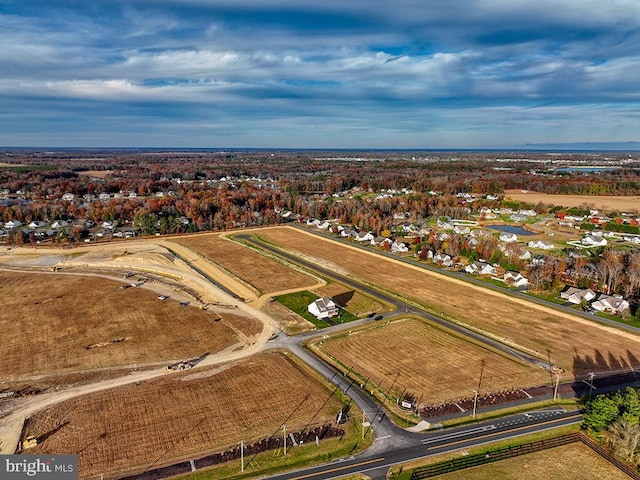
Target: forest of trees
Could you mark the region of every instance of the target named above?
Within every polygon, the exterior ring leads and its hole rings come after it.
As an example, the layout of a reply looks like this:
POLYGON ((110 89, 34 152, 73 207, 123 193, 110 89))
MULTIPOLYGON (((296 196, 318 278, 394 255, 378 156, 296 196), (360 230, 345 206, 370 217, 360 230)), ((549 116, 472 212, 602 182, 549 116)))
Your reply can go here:
MULTIPOLYGON (((65 151, 50 153, 34 151, 6 151, 0 169, 0 223, 15 219, 21 222, 67 220, 71 226, 56 236, 56 241, 80 241, 88 236, 92 227, 107 221, 134 229, 139 235, 167 234, 276 224, 285 221, 282 212, 291 212, 286 220, 311 218, 330 219, 381 235, 403 222, 421 224, 433 216, 468 218, 482 207, 527 207, 542 213, 557 213, 561 205, 522 205, 501 200, 504 189, 515 188, 557 193, 640 194, 640 157, 634 161, 626 154, 600 156, 574 153, 550 156, 542 152, 343 152, 190 152, 110 151, 65 151), (583 165, 589 162, 618 166, 604 171, 570 174, 557 168, 568 165, 583 165), (456 195, 474 192, 476 200, 469 201, 456 195), (63 200, 64 194, 73 194, 73 200, 63 200)), ((533 265, 521 259, 522 247, 512 243, 502 252, 495 237, 481 237, 476 245, 470 245, 464 236, 452 233, 445 241, 434 235, 416 240, 412 249, 421 257, 428 249, 474 260, 482 258, 510 269, 526 269, 533 290, 549 289, 568 284, 583 287, 598 285, 604 292, 640 297, 640 254, 627 250, 598 250, 588 258, 568 250, 561 256, 546 255, 543 263, 533 265)), ((17 243, 37 242, 33 232, 9 231, 3 241, 17 243)), ((638 227, 612 222, 604 228, 630 232, 638 227)), ((566 209, 566 213, 579 214, 581 209, 566 209)))
POLYGON ((585 401, 583 427, 602 439, 606 446, 618 456, 638 468, 640 464, 640 389, 628 387, 625 390, 599 395, 585 401))

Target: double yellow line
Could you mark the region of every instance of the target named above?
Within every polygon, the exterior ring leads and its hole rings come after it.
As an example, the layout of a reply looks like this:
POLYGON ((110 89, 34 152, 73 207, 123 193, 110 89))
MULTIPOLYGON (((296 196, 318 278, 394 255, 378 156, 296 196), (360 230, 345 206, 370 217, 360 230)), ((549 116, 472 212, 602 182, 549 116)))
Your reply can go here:
POLYGON ((326 470, 319 472, 307 474, 290 479, 293 480, 299 480, 309 478, 316 476, 339 471, 351 468, 365 465, 382 461, 385 459, 383 457, 378 458, 354 464, 347 465, 326 470))

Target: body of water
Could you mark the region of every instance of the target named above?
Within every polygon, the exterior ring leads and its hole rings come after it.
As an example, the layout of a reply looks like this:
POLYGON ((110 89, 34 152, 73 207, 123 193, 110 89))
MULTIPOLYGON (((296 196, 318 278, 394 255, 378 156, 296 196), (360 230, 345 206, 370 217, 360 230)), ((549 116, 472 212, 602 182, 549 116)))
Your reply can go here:
POLYGON ((529 231, 520 226, 502 225, 493 225, 486 227, 491 229, 496 230, 503 232, 512 233, 517 234, 515 235, 529 236, 535 235, 535 233, 529 231))

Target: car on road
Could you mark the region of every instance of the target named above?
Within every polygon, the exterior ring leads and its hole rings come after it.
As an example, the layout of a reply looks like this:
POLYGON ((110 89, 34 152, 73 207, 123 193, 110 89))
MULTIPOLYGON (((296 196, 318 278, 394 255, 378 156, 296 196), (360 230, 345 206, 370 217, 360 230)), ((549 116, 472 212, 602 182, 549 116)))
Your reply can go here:
POLYGON ((164 295, 161 295, 157 297, 159 300, 166 300, 168 297, 164 295))
POLYGON ((374 320, 378 321, 383 319, 383 316, 381 315, 379 315, 375 317, 374 320))

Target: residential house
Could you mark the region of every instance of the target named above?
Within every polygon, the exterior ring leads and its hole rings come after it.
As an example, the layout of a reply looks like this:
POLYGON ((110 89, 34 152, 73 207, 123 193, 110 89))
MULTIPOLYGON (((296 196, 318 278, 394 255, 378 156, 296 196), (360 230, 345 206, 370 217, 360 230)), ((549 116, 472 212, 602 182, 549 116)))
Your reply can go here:
POLYGON ((68 226, 68 222, 64 220, 55 220, 51 225, 52 228, 55 229, 64 228, 68 226))
POLYGON ((608 312, 614 314, 619 314, 629 310, 629 302, 625 300, 622 296, 618 295, 609 296, 611 295, 600 294, 597 299, 597 300, 591 303, 592 308, 598 311, 604 312, 608 312))
POLYGON ((441 253, 438 253, 433 256, 433 262, 443 266, 448 267, 452 266, 453 262, 452 261, 452 257, 449 255, 441 253))
POLYGON ((564 291, 560 293, 560 298, 564 299, 571 303, 579 305, 584 301, 588 302, 596 297, 596 293, 590 289, 582 289, 574 287, 570 287, 564 291))
POLYGON ((606 239, 601 236, 593 235, 587 235, 581 239, 581 243, 584 245, 591 246, 604 246, 608 243, 606 239))
POLYGON ((515 222, 522 222, 526 221, 528 217, 527 216, 520 213, 513 213, 512 215, 511 213, 510 219, 515 222))
POLYGON ((308 312, 315 316, 316 318, 321 319, 330 318, 338 315, 339 311, 337 305, 333 301, 333 300, 327 297, 323 297, 316 300, 308 305, 308 312))
POLYGON ((465 267, 465 272, 470 273, 481 275, 496 275, 497 271, 495 267, 488 263, 479 261, 475 261, 465 267))
POLYGON ((453 231, 455 233, 465 235, 470 234, 471 232, 470 228, 468 226, 456 225, 455 224, 453 231))
POLYGON ((506 285, 518 288, 524 288, 528 287, 528 279, 521 274, 520 272, 516 271, 506 271, 503 278, 506 285))
POLYGON ((553 243, 547 242, 543 240, 533 240, 531 241, 526 245, 532 248, 536 248, 546 250, 551 250, 555 248, 555 246, 553 243))
POLYGON ((28 227, 32 229, 39 228, 46 226, 46 223, 42 221, 33 221, 28 224, 28 227))
POLYGON ((62 200, 67 201, 73 201, 75 197, 75 195, 71 193, 66 193, 62 196, 62 200))
POLYGON ((16 220, 9 220, 11 221, 7 221, 4 225, 4 228, 7 230, 12 230, 17 228, 21 226, 22 224, 20 221, 16 220))
POLYGON ((375 239, 374 235, 370 232, 360 232, 355 236, 355 240, 359 242, 370 242, 375 239))
POLYGON ((514 233, 504 232, 499 235, 499 240, 503 242, 509 243, 513 243, 518 241, 518 236, 514 233))
POLYGON ((392 243, 391 248, 392 253, 405 253, 409 250, 406 244, 402 242, 398 242, 397 240, 392 243))
POLYGON ((531 252, 526 250, 524 250, 519 257, 519 259, 524 260, 530 260, 531 258, 531 252))

